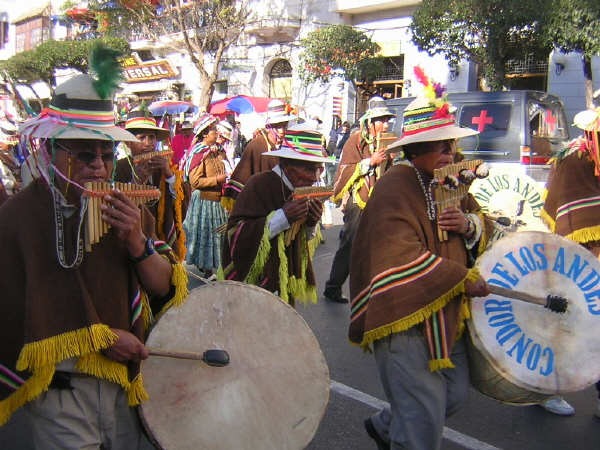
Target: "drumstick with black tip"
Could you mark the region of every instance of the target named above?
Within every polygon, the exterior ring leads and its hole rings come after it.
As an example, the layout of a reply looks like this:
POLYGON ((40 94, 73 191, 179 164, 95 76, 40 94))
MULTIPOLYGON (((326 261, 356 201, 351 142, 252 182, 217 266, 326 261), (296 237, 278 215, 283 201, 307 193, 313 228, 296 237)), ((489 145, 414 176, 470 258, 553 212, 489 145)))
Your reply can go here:
POLYGON ((203 353, 179 351, 153 347, 147 347, 149 355, 182 359, 200 360, 213 367, 223 367, 228 365, 230 361, 228 353, 224 350, 213 349, 211 350, 207 350, 203 353))
POLYGON ((536 296, 525 292, 517 291, 490 284, 489 289, 491 293, 505 297, 543 306, 552 311, 558 313, 565 313, 568 307, 568 302, 566 298, 558 296, 549 295, 545 298, 536 296))

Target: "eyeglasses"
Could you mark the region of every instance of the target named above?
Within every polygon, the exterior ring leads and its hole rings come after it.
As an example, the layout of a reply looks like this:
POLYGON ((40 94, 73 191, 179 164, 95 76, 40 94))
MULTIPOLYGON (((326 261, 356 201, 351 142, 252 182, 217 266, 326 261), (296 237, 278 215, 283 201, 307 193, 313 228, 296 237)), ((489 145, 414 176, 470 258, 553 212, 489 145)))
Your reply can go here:
POLYGON ((100 153, 93 152, 89 151, 74 151, 63 146, 61 144, 55 143, 58 148, 66 152, 71 156, 76 158, 80 162, 86 164, 90 164, 94 162, 99 156, 104 163, 113 162, 115 156, 114 152, 100 153))

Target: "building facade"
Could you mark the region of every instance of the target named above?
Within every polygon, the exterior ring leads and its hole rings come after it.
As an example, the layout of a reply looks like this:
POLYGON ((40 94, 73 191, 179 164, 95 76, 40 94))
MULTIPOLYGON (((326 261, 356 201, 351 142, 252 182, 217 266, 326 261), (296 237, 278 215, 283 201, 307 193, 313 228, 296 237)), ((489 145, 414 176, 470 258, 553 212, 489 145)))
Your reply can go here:
MULTIPOLYGON (((236 44, 228 49, 220 65, 213 100, 239 95, 279 98, 288 102, 305 118, 321 118, 324 133, 328 131, 335 115, 351 122, 357 120, 366 99, 359 88, 356 93, 351 83, 337 79, 325 85, 319 83, 307 84, 301 81, 298 74, 301 49, 300 40, 316 29, 329 24, 345 23, 363 31, 379 44, 386 63, 385 73, 374 83, 378 94, 385 98, 404 97, 418 93, 412 74, 414 65, 420 65, 430 77, 447 86, 449 93, 478 90, 477 66, 464 60, 456 67, 450 67, 442 56, 430 57, 416 48, 411 42, 410 23, 420 0, 273 0, 269 2, 258 0, 243 0, 253 15, 251 23, 244 31, 236 44)), ((155 41, 134 26, 126 34, 134 52, 126 65, 127 80, 120 95, 120 100, 185 100, 197 102, 200 92, 198 72, 185 52, 175 52, 155 41)), ((87 14, 83 3, 65 12, 62 1, 35 0, 26 3, 13 0, 0 0, 0 58, 6 59, 16 52, 34 47, 47 39, 90 38, 100 34, 97 21, 87 14)), ((515 86, 545 90, 562 98, 570 121, 579 110, 585 109, 585 92, 579 55, 567 55, 564 67, 559 73, 549 58, 547 63, 516 62, 509 72, 518 81, 515 86)), ((593 58, 594 90, 600 89, 600 59, 593 58)), ((50 94, 40 87, 42 97, 50 94)))

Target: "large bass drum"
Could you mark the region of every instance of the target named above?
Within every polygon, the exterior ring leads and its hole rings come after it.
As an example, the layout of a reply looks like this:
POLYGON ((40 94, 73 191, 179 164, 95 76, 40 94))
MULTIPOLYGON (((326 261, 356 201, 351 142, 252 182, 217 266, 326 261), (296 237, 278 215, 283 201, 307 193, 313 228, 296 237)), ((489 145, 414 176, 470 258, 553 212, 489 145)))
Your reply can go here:
POLYGON ((154 445, 165 450, 204 449, 216 450, 247 449, 299 450, 307 446, 316 432, 329 399, 329 373, 324 357, 314 336, 300 315, 277 296, 258 287, 227 281, 203 286, 192 291, 182 307, 169 309, 151 330, 146 346, 156 348, 201 353, 209 349, 220 349, 229 352, 230 364, 224 367, 212 367, 200 361, 151 356, 142 364, 143 381, 150 398, 139 407, 142 421, 154 445))
POLYGON ((481 207, 483 212, 490 215, 494 228, 493 233, 490 237, 491 243, 511 233, 525 231, 549 231, 541 219, 541 212, 544 202, 544 194, 542 186, 530 177, 511 169, 492 167, 487 177, 475 179, 468 190, 475 198, 481 207))
POLYGON ((483 358, 482 362, 475 356, 473 376, 483 378, 472 383, 487 396, 496 391, 515 398, 495 398, 501 401, 519 404, 535 403, 546 396, 582 390, 600 379, 600 263, 593 254, 581 246, 565 238, 550 233, 526 231, 503 238, 496 242, 477 260, 476 265, 489 284, 524 292, 545 298, 550 294, 568 299, 568 310, 561 315, 541 306, 492 294, 488 297, 471 299, 472 318, 467 323, 474 346, 483 358), (495 376, 490 376, 489 367, 493 368, 495 376), (487 368, 477 368, 487 364, 487 368))

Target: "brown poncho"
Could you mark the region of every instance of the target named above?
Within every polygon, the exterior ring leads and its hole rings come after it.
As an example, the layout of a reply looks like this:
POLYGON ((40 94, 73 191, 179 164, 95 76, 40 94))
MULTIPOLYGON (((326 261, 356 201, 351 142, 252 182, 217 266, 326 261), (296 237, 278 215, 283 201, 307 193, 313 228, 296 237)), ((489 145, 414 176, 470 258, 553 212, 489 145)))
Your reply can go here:
MULTIPOLYGON (((371 190, 377 179, 376 173, 365 175, 361 174, 360 169, 361 161, 371 157, 371 146, 361 137, 361 133, 358 132, 351 135, 346 142, 343 148, 341 157, 334 184, 334 190, 333 201, 341 201, 345 194, 352 195, 355 203, 362 209, 368 201, 371 190)), ((392 162, 389 157, 380 164, 388 165, 392 162)))
MULTIPOLYGON (((188 184, 183 182, 183 173, 173 164, 172 169, 176 177, 174 188, 176 195, 174 199, 165 178, 160 170, 156 170, 151 176, 151 184, 160 189, 161 197, 157 202, 148 205, 148 208, 156 220, 156 233, 158 237, 166 242, 174 251, 181 262, 185 257, 185 234, 182 225, 186 215, 189 204, 191 190, 188 184)), ((138 184, 133 174, 133 161, 129 157, 118 160, 115 171, 115 181, 138 184)))
POLYGON ((542 217, 553 232, 579 243, 584 244, 589 248, 600 247, 600 182, 594 174, 594 163, 585 152, 574 151, 563 159, 556 162, 552 169, 547 186, 547 195, 542 213, 542 217))
MULTIPOLYGON (((350 264, 351 322, 349 330, 350 341, 355 344, 365 346, 392 333, 403 331, 418 324, 425 323, 424 329, 430 346, 431 358, 430 368, 434 370, 452 366, 449 357, 449 352, 461 329, 462 320, 468 312, 464 307, 465 280, 476 281, 476 272, 467 268, 469 257, 463 237, 451 232, 447 241, 439 243, 436 223, 428 218, 425 197, 414 168, 406 165, 397 165, 390 168, 377 183, 365 208, 354 239, 350 264), (435 336, 436 328, 442 331, 435 336), (427 337, 432 328, 434 333, 427 337)), ((475 200, 470 196, 463 200, 461 207, 466 212, 478 211, 479 207, 475 200)), ((423 175, 426 186, 430 179, 423 175)))
POLYGON ((284 245, 285 231, 270 239, 267 224, 268 219, 290 199, 292 192, 285 185, 277 173, 270 171, 257 174, 251 177, 238 198, 229 218, 222 258, 222 266, 219 270, 218 279, 234 280, 256 285, 275 293, 288 302, 295 300, 316 302, 316 284, 311 259, 313 250, 312 244, 316 239, 311 240, 311 249, 303 226, 289 246, 284 245))
POLYGON ((262 134, 252 139, 245 148, 241 158, 230 177, 224 189, 221 201, 222 206, 229 211, 232 210, 240 193, 252 175, 262 172, 269 171, 278 164, 278 158, 272 157, 263 157, 263 153, 274 150, 275 146, 268 136, 268 132, 262 129, 262 134))
MULTIPOLYGON (((139 372, 139 365, 131 363, 127 366, 102 356, 101 351, 114 343, 118 337, 109 329, 114 328, 130 331, 143 342, 154 314, 173 304, 181 304, 187 294, 187 278, 184 267, 177 263, 174 254, 164 242, 157 241, 157 251, 174 265, 171 282, 174 287, 170 298, 149 298, 141 288, 132 259, 113 228, 85 254, 79 266, 65 268, 59 264, 53 197, 45 181, 41 178, 36 180, 0 209, 0 262, 2 269, 0 273, 0 311, 0 425, 6 422, 12 413, 26 402, 34 399, 49 386, 57 363, 72 357, 77 357, 76 367, 79 371, 120 384, 127 392, 130 405, 134 405, 147 398, 139 372)), ((75 212, 71 217, 63 219, 65 259, 69 263, 75 260, 79 212, 75 212)), ((142 229, 147 236, 154 236, 154 219, 146 208, 142 206, 142 229)))

